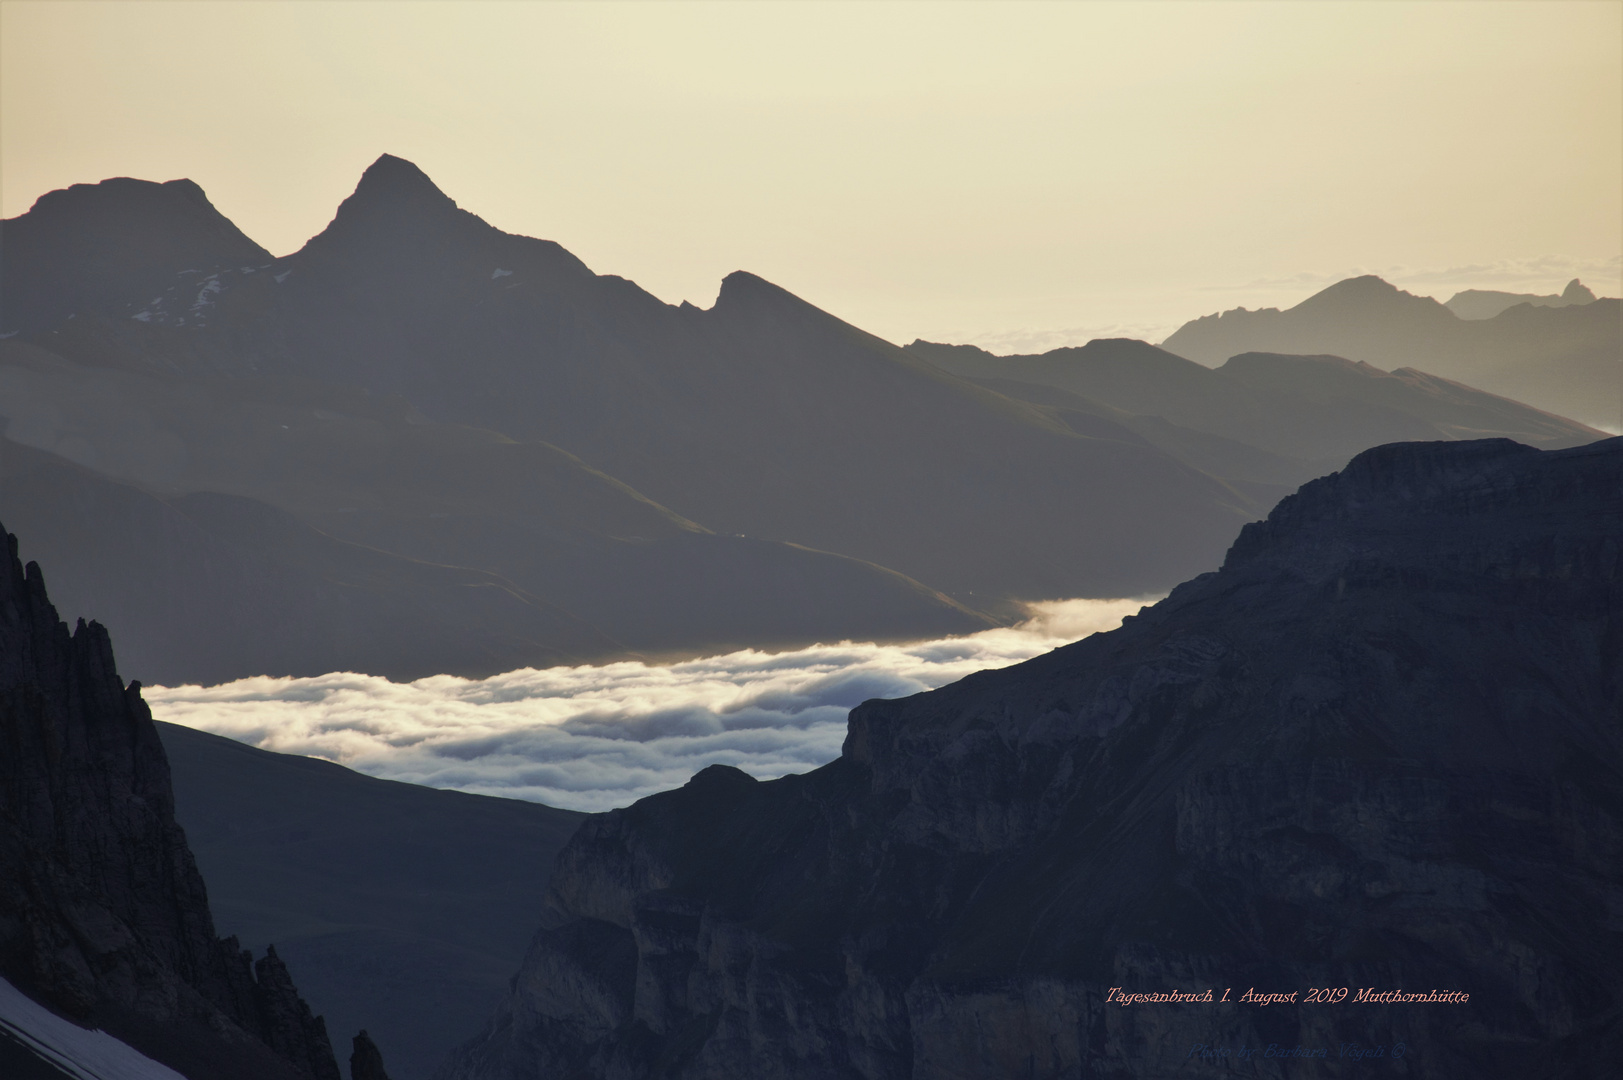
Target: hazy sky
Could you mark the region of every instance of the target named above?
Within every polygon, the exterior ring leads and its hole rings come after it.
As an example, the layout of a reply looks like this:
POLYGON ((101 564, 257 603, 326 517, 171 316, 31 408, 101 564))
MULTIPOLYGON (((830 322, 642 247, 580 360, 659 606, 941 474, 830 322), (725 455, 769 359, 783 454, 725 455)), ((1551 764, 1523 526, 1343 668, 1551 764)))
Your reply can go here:
POLYGON ((725 273, 749 269, 878 334, 1032 347, 1114 332, 1159 339, 1185 318, 1236 305, 1289 305, 1343 275, 1372 271, 1440 299, 1468 285, 1549 291, 1578 274, 1604 294, 1618 294, 1623 232, 1623 5, 1617 2, 1237 3, 689 3, 101 2, 6 0, 0 7, 0 214, 14 216, 52 188, 119 175, 198 180, 221 211, 279 255, 322 228, 365 166, 383 151, 413 159, 463 206, 503 229, 558 240, 598 271, 630 277, 666 300, 710 304, 725 273))

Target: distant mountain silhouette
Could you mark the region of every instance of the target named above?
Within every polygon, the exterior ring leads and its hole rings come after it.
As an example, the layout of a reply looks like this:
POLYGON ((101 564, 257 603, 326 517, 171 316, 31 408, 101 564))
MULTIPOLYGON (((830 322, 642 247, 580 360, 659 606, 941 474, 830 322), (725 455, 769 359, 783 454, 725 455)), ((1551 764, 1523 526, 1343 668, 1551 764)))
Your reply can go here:
POLYGON ((214 270, 227 267, 251 270, 272 262, 270 253, 249 239, 213 207, 201 189, 189 179, 161 183, 118 177, 97 184, 79 184, 41 196, 27 214, 0 223, 0 333, 31 333, 50 329, 74 315, 127 315, 144 298, 159 295, 177 284, 177 277, 198 283, 214 270))
POLYGON ((1198 576, 1114 631, 911 698, 868 701, 853 710, 841 758, 817 771, 766 782, 715 764, 684 787, 587 820, 557 859, 538 934, 502 1008, 439 1075, 446 1080, 510 1080, 542 1076, 684 1077, 1127 1078, 1194 1074, 1200 1048, 1218 1048, 1246 1072, 1269 1076, 1282 1051, 1327 1075, 1353 1075, 1345 1048, 1364 1048, 1431 1080, 1611 1077, 1623 1044, 1614 898, 1623 846, 1623 706, 1617 672, 1623 438, 1545 453, 1506 440, 1382 445, 1302 489, 1242 532, 1219 571, 1198 576), (1117 997, 1212 993, 1206 1003, 1117 997), (1346 988, 1347 995, 1314 1002, 1313 988, 1346 988))
POLYGON ((17 342, 0 342, 0 407, 14 417, 0 446, 0 505, 55 566, 63 609, 96 617, 126 638, 125 667, 150 682, 216 682, 247 675, 362 670, 404 680, 444 672, 477 677, 520 667, 839 638, 857 631, 891 639, 983 630, 990 621, 899 575, 858 561, 774 542, 712 534, 545 443, 515 443, 495 433, 428 422, 404 404, 321 388, 228 380, 181 384, 160 374, 69 361, 17 342))
POLYGON ((1443 304, 1459 318, 1470 320, 1492 318, 1508 308, 1524 303, 1545 307, 1564 307, 1589 303, 1597 299, 1596 295, 1578 279, 1573 279, 1560 294, 1534 294, 1472 289, 1459 292, 1443 304))
POLYGON ((393 1080, 426 1080, 432 1069, 495 1008, 530 938, 554 858, 585 815, 532 803, 437 790, 364 776, 329 762, 268 752, 189 728, 157 724, 172 769, 176 812, 204 877, 217 924, 252 948, 271 942, 298 974, 301 991, 337 1034, 368 1030, 386 1051, 393 1080))
MULTIPOLYGON (((251 274, 232 268, 142 299, 129 318, 60 326, 25 343, 80 369, 50 384, 17 379, 57 410, 89 416, 114 383, 150 416, 154 401, 202 401, 182 432, 166 417, 154 436, 189 461, 219 463, 206 481, 193 466, 170 478, 130 472, 130 462, 158 442, 117 438, 100 422, 53 434, 49 451, 67 455, 81 437, 102 456, 73 461, 164 496, 219 489, 275 505, 332 536, 418 559, 488 571, 564 608, 634 651, 671 652, 716 644, 790 644, 813 636, 917 636, 989 625, 960 606, 1008 619, 1018 598, 1146 593, 1211 563, 1235 530, 1262 504, 1120 428, 1081 435, 1048 412, 950 376, 746 273, 729 276, 713 310, 667 306, 621 278, 596 275, 555 243, 504 234, 459 209, 410 163, 385 156, 369 169, 329 226, 299 252, 251 274), (352 453, 334 446, 311 471, 289 475, 298 460, 254 450, 277 476, 242 465, 241 450, 211 455, 220 437, 268 448, 279 430, 220 421, 215 432, 196 432, 227 387, 247 402, 294 387, 352 387, 374 404, 398 394, 431 424, 480 429, 531 447, 540 441, 577 457, 581 467, 660 505, 670 536, 615 532, 611 554, 567 550, 582 536, 504 506, 513 489, 485 485, 474 505, 453 490, 386 510, 387 492, 417 484, 370 465, 360 424, 352 453), (740 599, 727 619, 684 609, 730 591, 740 599), (816 551, 847 557, 839 573, 816 551)), ((324 402, 306 388, 303 396, 321 412, 354 412, 324 402)))
MULTIPOLYGON (((88 311, 0 343, 1 505, 56 565, 61 601, 118 629, 131 671, 162 682, 351 667, 400 677, 633 656, 661 657, 855 637, 896 640, 972 631, 1018 616, 1022 599, 1149 594, 1214 564, 1238 528, 1298 483, 1381 441, 1501 434, 1555 447, 1598 434, 1414 374, 1364 371, 1327 396, 1274 369, 1218 374, 1141 343, 1110 342, 971 371, 880 341, 747 272, 728 276, 712 309, 666 305, 623 278, 597 275, 556 243, 503 233, 459 207, 410 162, 386 155, 369 167, 328 226, 296 253, 264 265, 237 259, 245 240, 192 187, 123 181, 77 187, 8 223, 7 271, 56 298, 24 297, 40 321, 74 303, 88 311), (94 305, 73 298, 105 248, 126 259, 94 305), (153 230, 166 235, 149 267, 135 257, 153 230)), ((1393 325, 1464 325, 1445 309, 1370 279, 1340 285, 1302 306, 1316 320, 1356 326, 1377 306, 1393 325)))
POLYGON ((1369 365, 1331 356, 1238 355, 1214 370, 1134 339, 1107 339, 1033 356, 995 356, 975 347, 915 341, 907 349, 945 369, 1011 396, 1053 407, 1079 428, 1106 420, 1126 427, 1168 453, 1263 498, 1277 499, 1304 481, 1339 468, 1360 451, 1385 442, 1506 436, 1544 449, 1578 445, 1603 436, 1601 432, 1518 403, 1410 369, 1389 373, 1369 365))
POLYGON ((731 274, 711 311, 665 305, 622 278, 597 276, 556 244, 504 234, 454 206, 414 167, 386 156, 371 168, 327 229, 278 266, 291 272, 254 326, 252 337, 287 342, 260 370, 341 380, 406 396, 431 416, 553 442, 692 520, 720 531, 791 541, 889 566, 960 599, 1138 592, 1164 584, 1170 565, 1200 565, 1249 511, 1242 499, 1141 444, 1085 440, 1027 408, 947 377, 750 274, 731 274), (1150 532, 1162 538, 1152 548, 1126 539, 1150 532))
POLYGON ((1618 426, 1622 407, 1623 337, 1618 299, 1602 299, 1563 307, 1515 305, 1489 318, 1465 320, 1431 298, 1411 295, 1372 275, 1340 281, 1290 309, 1234 310, 1190 321, 1161 344, 1166 350, 1212 366, 1240 353, 1331 354, 1389 369, 1411 367, 1592 424, 1618 426))

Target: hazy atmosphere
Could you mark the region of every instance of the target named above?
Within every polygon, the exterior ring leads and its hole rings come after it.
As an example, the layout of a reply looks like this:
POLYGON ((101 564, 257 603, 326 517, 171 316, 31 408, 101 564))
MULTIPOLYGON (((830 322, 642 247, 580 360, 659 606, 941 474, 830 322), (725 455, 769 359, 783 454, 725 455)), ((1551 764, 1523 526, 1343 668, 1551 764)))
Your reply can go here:
POLYGON ((1618 867, 1623 864, 1623 556, 1623 0, 1305 2, 0 0, 0 540, 0 1065, 0 1076, 174 1080, 983 1080, 1216 1075, 1610 1080, 1623 1056, 1618 867))
POLYGON ((1604 296, 1619 293, 1623 172, 1622 8, 1614 3, 689 4, 617 3, 93 3, 6 1, 0 26, 0 189, 5 217, 23 213, 44 191, 110 176, 196 180, 225 215, 279 256, 322 229, 362 168, 384 151, 413 160, 465 206, 503 230, 558 240, 598 272, 625 275, 665 300, 709 306, 725 273, 746 268, 885 338, 966 341, 1013 353, 1119 334, 1159 341, 1186 319, 1223 308, 1291 305, 1333 281, 1365 271, 1439 300, 1470 286, 1547 293, 1580 276, 1604 296))

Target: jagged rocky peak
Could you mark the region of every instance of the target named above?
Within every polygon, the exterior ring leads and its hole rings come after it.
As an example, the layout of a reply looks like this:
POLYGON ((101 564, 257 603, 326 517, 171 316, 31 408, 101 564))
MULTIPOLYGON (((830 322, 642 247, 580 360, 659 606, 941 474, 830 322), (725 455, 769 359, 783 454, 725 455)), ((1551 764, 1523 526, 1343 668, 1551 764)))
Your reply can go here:
POLYGON ((410 161, 384 153, 364 171, 355 191, 346 203, 356 210, 384 204, 410 204, 425 208, 455 209, 457 205, 449 196, 445 195, 419 167, 410 161))
POLYGON ((713 768, 685 787, 588 820, 557 860, 542 926, 505 1005, 444 1074, 461 1080, 573 1075, 624 1077, 1109 1078, 1183 1074, 1192 1046, 1281 1048, 1351 1077, 1343 1048, 1403 1047, 1417 1073, 1438 1080, 1610 1076, 1623 1046, 1615 891, 1623 849, 1623 690, 1616 677, 1616 613, 1623 608, 1623 438, 1544 453, 1501 440, 1381 446, 1301 491, 1242 537, 1221 570, 1193 579, 1116 630, 928 693, 858 706, 841 759, 808 774, 752 783, 713 768), (1212 993, 1211 1003, 1123 1002, 1118 994, 1212 993), (1308 1000, 1321 987, 1348 988, 1345 1004, 1308 1000), (1246 992, 1281 995, 1259 1007, 1246 992))
POLYGON ((459 206, 413 162, 385 153, 364 171, 354 192, 341 203, 331 223, 285 263, 293 272, 292 281, 311 289, 320 302, 335 307, 315 321, 339 334, 347 332, 355 298, 388 296, 398 304, 420 289, 433 295, 414 298, 431 306, 444 303, 448 283, 478 282, 489 288, 529 287, 541 281, 577 284, 595 277, 583 263, 555 242, 508 234, 459 206))
POLYGON ((721 284, 713 311, 730 315, 765 312, 806 314, 814 313, 829 321, 834 318, 789 291, 748 271, 739 270, 726 275, 721 284))
POLYGON ((338 1080, 337 1066, 320 1019, 313 1016, 274 954, 260 960, 255 973, 234 939, 217 939, 202 880, 175 816, 168 764, 138 683, 122 685, 105 628, 80 620, 71 634, 50 603, 38 565, 19 563, 17 539, 0 531, 8 547, 0 563, 0 746, 4 746, 4 782, 0 784, 0 974, 40 1003, 77 1022, 99 1027, 194 1080, 231 1076, 251 1080, 338 1080))
POLYGON ((815 335, 820 340, 828 333, 844 330, 862 334, 837 317, 817 307, 786 289, 752 273, 740 270, 728 274, 723 280, 715 303, 709 312, 728 325, 749 327, 757 331, 777 334, 796 333, 815 335))
POLYGON ((1570 304, 1581 304, 1594 301, 1597 297, 1593 291, 1581 283, 1580 279, 1575 278, 1568 283, 1561 294, 1561 299, 1570 304))
POLYGON ((399 234, 437 234, 449 229, 477 228, 494 232, 484 221, 458 207, 455 201, 443 193, 419 167, 404 159, 384 154, 364 171, 354 192, 341 203, 332 222, 306 245, 306 251, 359 244, 375 245, 399 234))

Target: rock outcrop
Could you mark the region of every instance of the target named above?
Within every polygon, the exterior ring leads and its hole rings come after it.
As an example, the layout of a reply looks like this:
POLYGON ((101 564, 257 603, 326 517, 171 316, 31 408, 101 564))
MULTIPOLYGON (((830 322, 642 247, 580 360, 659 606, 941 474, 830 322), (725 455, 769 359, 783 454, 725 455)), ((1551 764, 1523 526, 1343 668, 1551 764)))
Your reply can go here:
POLYGON ((459 1080, 545 1077, 1038 1077, 1285 1076, 1306 1056, 1318 1077, 1357 1076, 1375 1059, 1395 1075, 1453 1078, 1609 1076, 1623 1050, 1623 883, 1623 631, 1623 439, 1546 453, 1504 440, 1379 446, 1301 490, 1239 536, 1220 571, 1191 580, 1117 630, 911 699, 870 701, 853 711, 842 758, 809 774, 766 782, 714 765, 683 788, 589 820, 558 858, 542 928, 502 1010, 443 1072, 459 1080))
POLYGON ((351 1080, 390 1080, 385 1070, 381 1053, 366 1031, 362 1030, 353 1038, 353 1049, 350 1061, 351 1080))
POLYGON ((258 961, 256 973, 234 939, 216 938, 203 883, 174 815, 168 764, 138 683, 121 684, 108 635, 99 624, 80 621, 72 634, 58 619, 37 564, 20 565, 16 538, 4 533, 8 547, 0 571, 0 975, 63 1016, 102 1029, 195 1080, 338 1080, 337 1067, 321 1019, 312 1016, 274 953, 258 961))

